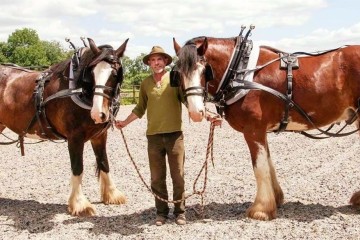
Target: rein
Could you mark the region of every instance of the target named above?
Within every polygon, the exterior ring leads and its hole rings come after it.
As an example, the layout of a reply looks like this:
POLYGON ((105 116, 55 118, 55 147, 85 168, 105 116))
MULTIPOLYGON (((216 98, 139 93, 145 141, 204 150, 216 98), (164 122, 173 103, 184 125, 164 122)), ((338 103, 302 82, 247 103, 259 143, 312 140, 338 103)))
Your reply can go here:
POLYGON ((209 155, 211 156, 211 160, 213 164, 214 162, 213 151, 213 140, 215 124, 211 123, 206 154, 206 158, 197 176, 194 181, 193 186, 193 193, 184 197, 183 199, 175 200, 169 200, 162 198, 152 191, 151 187, 147 184, 140 172, 138 167, 131 154, 124 134, 122 129, 120 129, 121 134, 129 157, 138 175, 142 182, 152 195, 159 200, 164 202, 171 203, 178 203, 182 202, 191 197, 195 195, 200 195, 201 199, 201 214, 200 214, 194 209, 195 212, 203 217, 204 211, 204 194, 206 189, 208 176, 207 178, 208 170, 208 163, 209 155), (196 186, 199 179, 201 175, 204 170, 205 170, 204 174, 204 178, 202 190, 196 190, 196 186))
POLYGON ((242 80, 238 80, 238 82, 243 86, 240 86, 236 87, 240 89, 261 90, 267 92, 279 98, 284 101, 292 107, 294 107, 297 112, 301 114, 312 126, 322 134, 326 135, 326 137, 318 137, 314 135, 309 134, 304 131, 299 132, 305 136, 316 139, 322 139, 332 137, 342 137, 347 136, 359 131, 360 127, 355 130, 349 132, 343 133, 340 132, 347 126, 355 121, 358 117, 357 118, 357 113, 359 113, 360 103, 360 97, 358 100, 358 106, 353 115, 350 121, 346 121, 346 122, 345 126, 335 133, 332 133, 328 132, 331 128, 331 127, 326 130, 325 131, 316 126, 316 125, 312 120, 310 116, 296 103, 286 95, 276 90, 263 85, 259 83, 246 81, 242 80))

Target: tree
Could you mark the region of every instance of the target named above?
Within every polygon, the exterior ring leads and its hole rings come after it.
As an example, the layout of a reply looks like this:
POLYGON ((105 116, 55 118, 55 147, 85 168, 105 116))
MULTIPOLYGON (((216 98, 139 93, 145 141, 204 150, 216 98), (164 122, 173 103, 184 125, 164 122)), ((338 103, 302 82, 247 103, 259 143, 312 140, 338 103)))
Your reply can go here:
POLYGON ((69 51, 69 52, 64 51, 59 42, 55 41, 47 42, 49 41, 42 41, 43 48, 44 48, 47 59, 49 60, 51 64, 57 63, 63 60, 72 56, 73 51, 69 51))
POLYGON ((144 58, 143 57, 147 54, 143 53, 141 55, 137 57, 133 60, 126 56, 122 59, 122 61, 124 68, 124 82, 122 86, 124 88, 129 88, 133 85, 139 85, 144 78, 150 74, 150 72, 149 67, 144 64, 142 60, 144 58))
POLYGON ((49 42, 47 41, 41 41, 36 31, 28 28, 24 28, 20 30, 15 30, 8 38, 7 43, 0 43, 0 62, 9 62, 14 63, 21 66, 49 66, 64 60, 69 56, 69 52, 65 51, 58 42, 54 41, 49 42))
POLYGON ((6 56, 6 44, 2 42, 0 42, 0 62, 7 63, 8 61, 7 57, 6 56))
POLYGON ((40 41, 39 37, 36 31, 32 29, 26 28, 21 29, 23 30, 17 30, 10 35, 8 39, 8 44, 10 48, 11 49, 8 50, 13 51, 18 47, 26 47, 38 44, 40 41))
MULTIPOLYGON (((150 69, 148 66, 143 63, 143 59, 146 54, 141 52, 140 56, 139 56, 134 59, 130 59, 130 58, 126 56, 122 58, 122 62, 124 69, 124 81, 122 85, 122 88, 132 88, 133 85, 140 85, 141 81, 146 78, 150 73, 151 75, 150 69)), ((167 65, 167 70, 169 70, 173 67, 177 60, 177 56, 173 56, 173 61, 168 67, 167 65)))

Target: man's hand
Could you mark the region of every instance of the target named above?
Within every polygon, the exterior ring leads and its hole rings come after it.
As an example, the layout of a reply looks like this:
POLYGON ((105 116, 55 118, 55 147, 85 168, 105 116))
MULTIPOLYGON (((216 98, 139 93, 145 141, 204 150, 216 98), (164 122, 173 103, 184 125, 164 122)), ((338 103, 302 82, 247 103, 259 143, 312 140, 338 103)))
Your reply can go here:
POLYGON ((206 119, 206 120, 211 122, 211 123, 215 125, 213 126, 220 126, 222 125, 222 121, 223 119, 218 115, 213 115, 207 114, 206 119))
POLYGON ((117 129, 121 129, 125 127, 127 125, 125 121, 116 120, 115 122, 115 126, 117 129))

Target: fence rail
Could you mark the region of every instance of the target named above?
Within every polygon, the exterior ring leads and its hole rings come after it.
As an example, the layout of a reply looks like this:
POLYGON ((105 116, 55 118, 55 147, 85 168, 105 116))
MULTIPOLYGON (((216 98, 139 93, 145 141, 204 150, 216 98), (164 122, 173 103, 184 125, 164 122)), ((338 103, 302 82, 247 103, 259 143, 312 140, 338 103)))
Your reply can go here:
POLYGON ((120 97, 121 104, 136 104, 138 101, 139 97, 139 93, 140 85, 134 85, 133 84, 132 89, 121 89, 120 92, 120 97))

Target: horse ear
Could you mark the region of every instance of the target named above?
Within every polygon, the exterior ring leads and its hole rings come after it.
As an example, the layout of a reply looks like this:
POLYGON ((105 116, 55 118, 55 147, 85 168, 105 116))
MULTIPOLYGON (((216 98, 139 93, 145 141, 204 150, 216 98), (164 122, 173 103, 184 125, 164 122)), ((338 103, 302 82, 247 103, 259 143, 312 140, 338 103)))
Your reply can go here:
POLYGON ((173 41, 174 49, 177 56, 179 52, 181 48, 181 47, 176 41, 174 37, 173 39, 173 41))
POLYGON ((126 39, 124 43, 115 51, 118 58, 122 57, 126 48, 127 43, 129 39, 130 38, 126 39))
POLYGON ((95 55, 96 55, 102 51, 96 46, 96 45, 94 41, 90 38, 88 38, 88 43, 89 41, 90 48, 95 55))
POLYGON ((197 51, 199 56, 203 56, 205 53, 207 49, 208 45, 208 41, 206 37, 205 38, 203 42, 197 49, 197 51))

